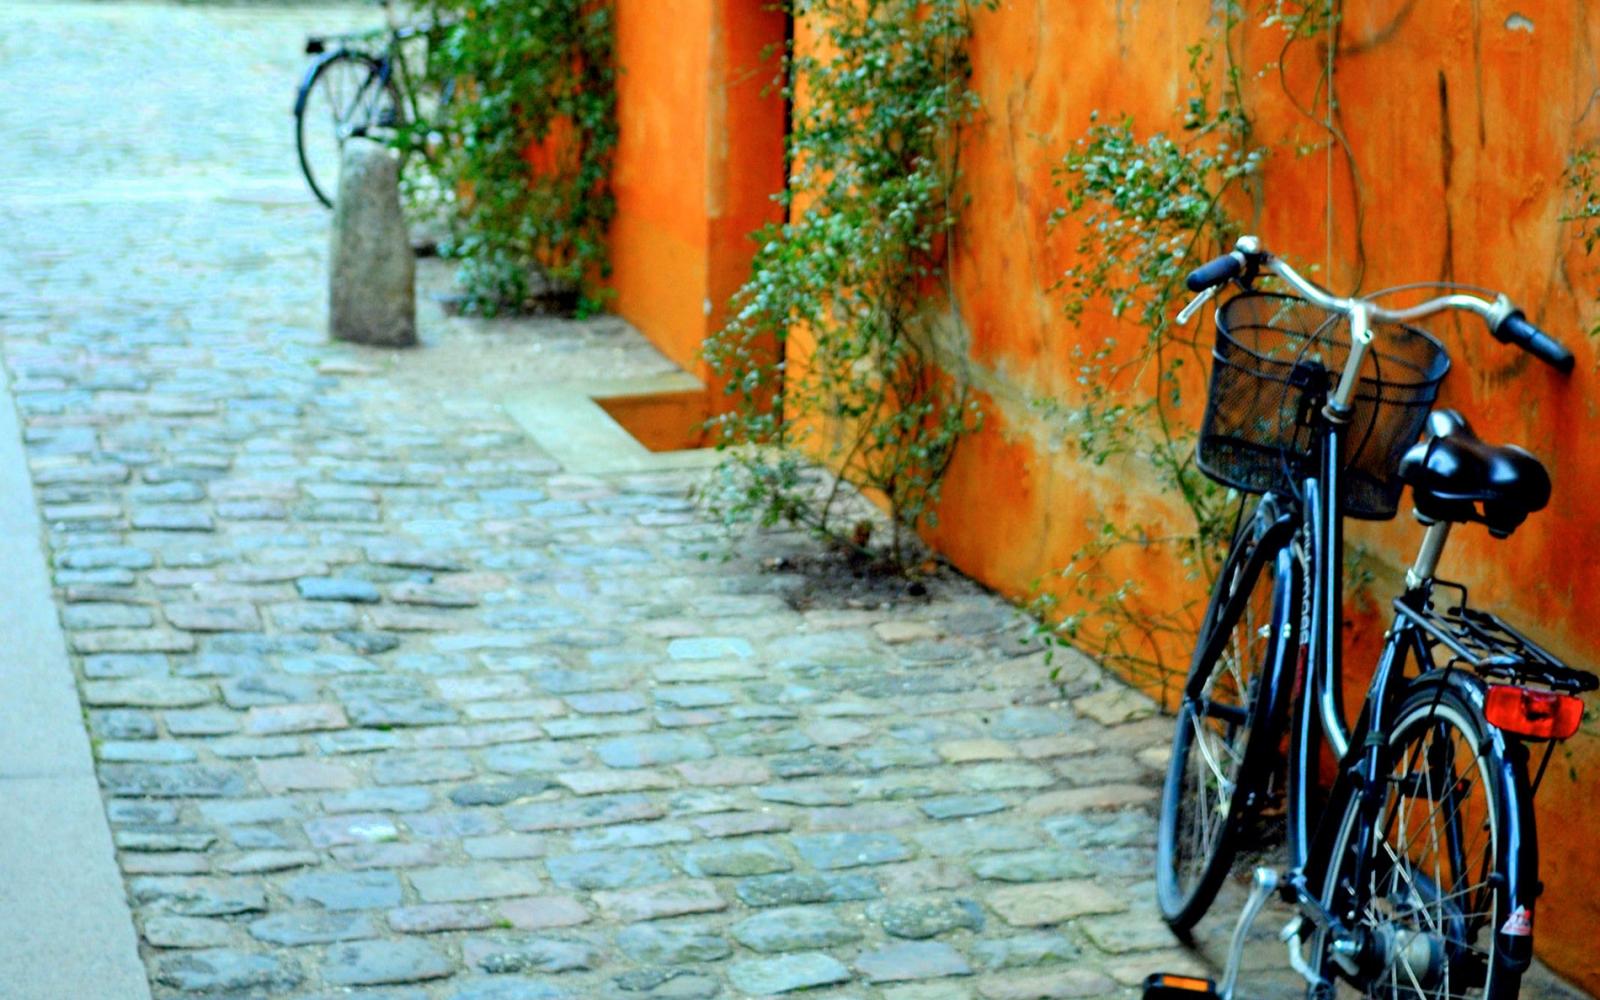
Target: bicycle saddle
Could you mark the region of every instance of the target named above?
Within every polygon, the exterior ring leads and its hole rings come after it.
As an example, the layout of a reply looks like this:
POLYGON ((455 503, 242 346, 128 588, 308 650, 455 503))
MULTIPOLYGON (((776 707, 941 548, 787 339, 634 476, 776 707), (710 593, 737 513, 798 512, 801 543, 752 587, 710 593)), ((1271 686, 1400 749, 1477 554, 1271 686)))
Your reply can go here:
POLYGON ((1482 522, 1494 537, 1505 538, 1532 513, 1547 506, 1552 486, 1544 466, 1532 455, 1517 446, 1494 446, 1481 441, 1458 411, 1444 410, 1430 414, 1427 425, 1429 436, 1406 451, 1400 465, 1400 478, 1411 486, 1418 515, 1429 521, 1482 522))

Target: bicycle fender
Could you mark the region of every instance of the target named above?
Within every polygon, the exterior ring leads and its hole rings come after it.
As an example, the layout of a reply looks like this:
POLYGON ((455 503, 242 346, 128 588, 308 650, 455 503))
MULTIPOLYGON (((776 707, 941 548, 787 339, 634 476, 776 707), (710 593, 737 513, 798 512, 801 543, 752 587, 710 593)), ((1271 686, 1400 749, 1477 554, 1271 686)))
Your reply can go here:
MULTIPOLYGON (((1292 546, 1284 544, 1277 548, 1273 564, 1262 571, 1274 573, 1273 613, 1273 627, 1277 640, 1277 647, 1273 652, 1273 669, 1265 672, 1266 718, 1273 720, 1275 732, 1286 718, 1300 680, 1298 655, 1299 645, 1296 623, 1300 610, 1299 592, 1301 588, 1300 577, 1292 546)), ((1285 530, 1285 542, 1289 532, 1285 530)))
MULTIPOLYGON (((1236 595, 1231 603, 1218 612, 1217 624, 1211 628, 1206 644, 1197 648, 1191 664, 1186 687, 1186 697, 1197 697, 1205 679, 1196 673, 1194 665, 1214 659, 1228 640, 1230 631, 1249 595, 1242 593, 1236 595)), ((1276 561, 1279 553, 1288 549, 1288 543, 1295 529, 1295 520, 1286 513, 1262 530, 1246 564, 1246 575, 1252 575, 1257 572, 1277 572, 1276 567, 1266 565, 1269 559, 1276 561)))
POLYGON ((333 60, 347 56, 359 56, 343 46, 323 53, 308 66, 297 89, 292 114, 297 117, 303 113, 309 95, 312 82, 322 67, 333 60))
MULTIPOLYGON (((1263 567, 1262 572, 1274 574, 1272 621, 1276 642, 1270 654, 1271 664, 1260 676, 1261 687, 1256 696, 1256 705, 1260 707, 1261 717, 1270 720, 1267 732, 1282 733, 1298 679, 1296 651, 1299 647, 1295 626, 1298 609, 1299 574, 1291 545, 1284 544, 1277 547, 1272 564, 1263 567)), ((1279 752, 1278 741, 1252 738, 1247 746, 1245 767, 1253 771, 1273 766, 1262 758, 1269 760, 1279 752)), ((1262 789, 1258 788, 1252 794, 1252 805, 1260 804, 1255 799, 1262 789)))
MULTIPOLYGON (((1499 839, 1500 869, 1506 873, 1506 884, 1501 887, 1495 920, 1496 953, 1501 964, 1509 971, 1525 972, 1533 959, 1532 937, 1536 899, 1543 889, 1538 877, 1538 853, 1534 811, 1528 776, 1528 750, 1523 742, 1508 738, 1495 727, 1486 723, 1478 752, 1492 755, 1494 779, 1500 787, 1497 827, 1503 832, 1499 839)), ((1416 692, 1439 684, 1450 688, 1483 713, 1487 686, 1478 676, 1460 670, 1442 669, 1429 672, 1417 678, 1409 689, 1416 692)))

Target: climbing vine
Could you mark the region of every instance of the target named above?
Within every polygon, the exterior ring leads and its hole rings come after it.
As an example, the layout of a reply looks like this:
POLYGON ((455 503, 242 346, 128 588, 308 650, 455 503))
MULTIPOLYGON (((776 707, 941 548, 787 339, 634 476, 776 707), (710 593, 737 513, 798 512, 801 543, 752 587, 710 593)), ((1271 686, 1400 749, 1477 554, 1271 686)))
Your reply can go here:
POLYGON ((980 110, 968 85, 967 47, 975 8, 995 6, 991 0, 792 0, 792 14, 817 33, 813 45, 784 53, 782 87, 795 108, 787 150, 792 167, 787 189, 778 196, 787 220, 761 231, 750 278, 734 298, 731 322, 707 342, 705 356, 735 398, 735 409, 714 424, 730 457, 719 470, 718 503, 728 519, 799 523, 867 549, 868 522, 838 526, 840 478, 813 476, 812 458, 888 503, 893 536, 878 550, 902 566, 908 534, 934 521, 940 483, 957 440, 979 420, 958 365, 940 353, 936 324, 948 321, 950 240, 955 221, 956 148, 959 130, 980 110))
MULTIPOLYGON (((1569 157, 1564 176, 1569 203, 1560 221, 1574 224, 1586 255, 1592 255, 1600 240, 1600 144, 1591 144, 1579 148, 1569 157)), ((1600 320, 1588 330, 1590 336, 1600 336, 1600 320)), ((1600 294, 1595 299, 1600 302, 1600 294)))
MULTIPOLYGON (((1105 120, 1097 114, 1057 168, 1056 183, 1065 200, 1052 219, 1077 234, 1073 261, 1058 284, 1066 317, 1078 324, 1119 320, 1140 333, 1131 344, 1107 337, 1097 349, 1077 352, 1077 397, 1069 403, 1042 399, 1036 405, 1084 459, 1098 466, 1113 462, 1144 469, 1161 495, 1178 500, 1180 516, 1130 523, 1102 513, 1091 523, 1091 537, 1035 603, 1046 641, 1076 646, 1122 674, 1155 686, 1181 675, 1187 664, 1167 661, 1174 651, 1188 651, 1199 622, 1199 601, 1170 606, 1145 599, 1141 579, 1124 571, 1128 558, 1164 553, 1192 579, 1212 581, 1241 511, 1240 495, 1207 479, 1195 464, 1195 445, 1209 356, 1210 337, 1176 325, 1174 317, 1190 297, 1182 282, 1191 269, 1228 249, 1261 198, 1261 169, 1268 150, 1258 143, 1244 95, 1245 72, 1234 58, 1236 32, 1245 22, 1282 31, 1286 42, 1277 63, 1254 70, 1255 79, 1278 71, 1290 44, 1328 38, 1337 25, 1337 9, 1270 0, 1252 13, 1234 2, 1219 4, 1219 38, 1189 47, 1189 98, 1175 113, 1182 132, 1142 134, 1131 116, 1105 120)), ((1325 150, 1344 145, 1334 126, 1327 126, 1325 150)), ((1327 97, 1321 90, 1299 109, 1315 121, 1311 108, 1327 97)))
POLYGON ((603 302, 600 281, 610 272, 605 237, 615 209, 608 177, 617 140, 613 11, 600 0, 422 0, 427 13, 444 25, 429 51, 428 76, 439 89, 450 81, 456 94, 425 127, 448 137, 435 161, 437 188, 459 198, 459 217, 442 251, 461 261, 457 276, 470 310, 486 313, 535 308, 553 292, 575 299, 579 313, 595 312, 603 302))
POLYGON ((1564 179, 1572 202, 1569 208, 1562 216, 1562 221, 1577 223, 1579 237, 1583 240, 1585 253, 1592 253, 1600 238, 1600 148, 1588 146, 1576 150, 1569 158, 1564 179))

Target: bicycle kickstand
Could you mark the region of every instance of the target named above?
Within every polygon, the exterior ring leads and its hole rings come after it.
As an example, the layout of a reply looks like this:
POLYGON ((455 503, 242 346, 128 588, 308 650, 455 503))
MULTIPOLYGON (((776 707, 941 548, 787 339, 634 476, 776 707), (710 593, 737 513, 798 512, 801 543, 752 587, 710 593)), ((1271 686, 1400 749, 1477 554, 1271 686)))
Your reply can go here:
POLYGON ((1281 877, 1276 870, 1265 867, 1256 867, 1250 894, 1235 926, 1230 945, 1222 983, 1218 991, 1219 1000, 1233 1000, 1248 934, 1266 903, 1279 887, 1281 877))
POLYGON ((1276 870, 1259 866, 1255 871, 1250 894, 1236 924, 1231 940, 1221 987, 1208 979, 1159 973, 1148 976, 1144 983, 1143 1000, 1235 1000, 1234 994, 1248 934, 1268 900, 1278 889, 1282 878, 1276 870))

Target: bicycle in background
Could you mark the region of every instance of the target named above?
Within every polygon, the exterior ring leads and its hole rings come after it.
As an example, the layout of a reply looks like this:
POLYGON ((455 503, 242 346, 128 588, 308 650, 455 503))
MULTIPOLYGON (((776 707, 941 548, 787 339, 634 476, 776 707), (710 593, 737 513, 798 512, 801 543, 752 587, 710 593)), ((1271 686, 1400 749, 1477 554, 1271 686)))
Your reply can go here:
POLYGON ((297 153, 303 174, 316 198, 330 208, 336 195, 343 147, 350 138, 364 137, 400 147, 403 161, 415 156, 428 163, 444 140, 437 130, 441 111, 455 94, 453 80, 434 88, 425 70, 430 46, 436 45, 448 23, 394 24, 389 0, 382 1, 390 22, 387 26, 358 32, 308 37, 305 52, 315 58, 303 77, 294 102, 297 153))
POLYGON ((1211 478, 1258 499, 1240 523, 1210 599, 1179 708, 1158 827, 1159 908, 1173 930, 1185 936, 1206 911, 1228 873, 1244 832, 1283 789, 1288 855, 1283 868, 1260 867, 1236 926, 1222 983, 1159 974, 1146 981, 1148 1000, 1234 999, 1246 934, 1274 892, 1296 911, 1281 937, 1313 1000, 1339 996, 1513 1000, 1531 960, 1535 905, 1540 889, 1532 800, 1556 742, 1574 734, 1583 714, 1579 695, 1600 686, 1595 675, 1571 668, 1498 616, 1471 606, 1467 588, 1436 575, 1447 540, 1455 526, 1475 521, 1503 539, 1548 502, 1552 485, 1542 463, 1520 448, 1487 444, 1457 412, 1429 412, 1451 363, 1441 343, 1410 323, 1451 309, 1477 314, 1495 337, 1566 373, 1574 358, 1500 294, 1489 300, 1448 285, 1443 296, 1400 309, 1330 294, 1246 236, 1227 254, 1188 275, 1197 298, 1179 317, 1182 323, 1230 281, 1238 291, 1216 309, 1217 339, 1197 462, 1211 478), (1342 704, 1343 520, 1393 518, 1406 485, 1426 534, 1400 594, 1361 710, 1350 728, 1342 704), (1331 790, 1317 788, 1324 745, 1339 762, 1331 790), (1257 290, 1255 281, 1274 275, 1289 293, 1257 290))

